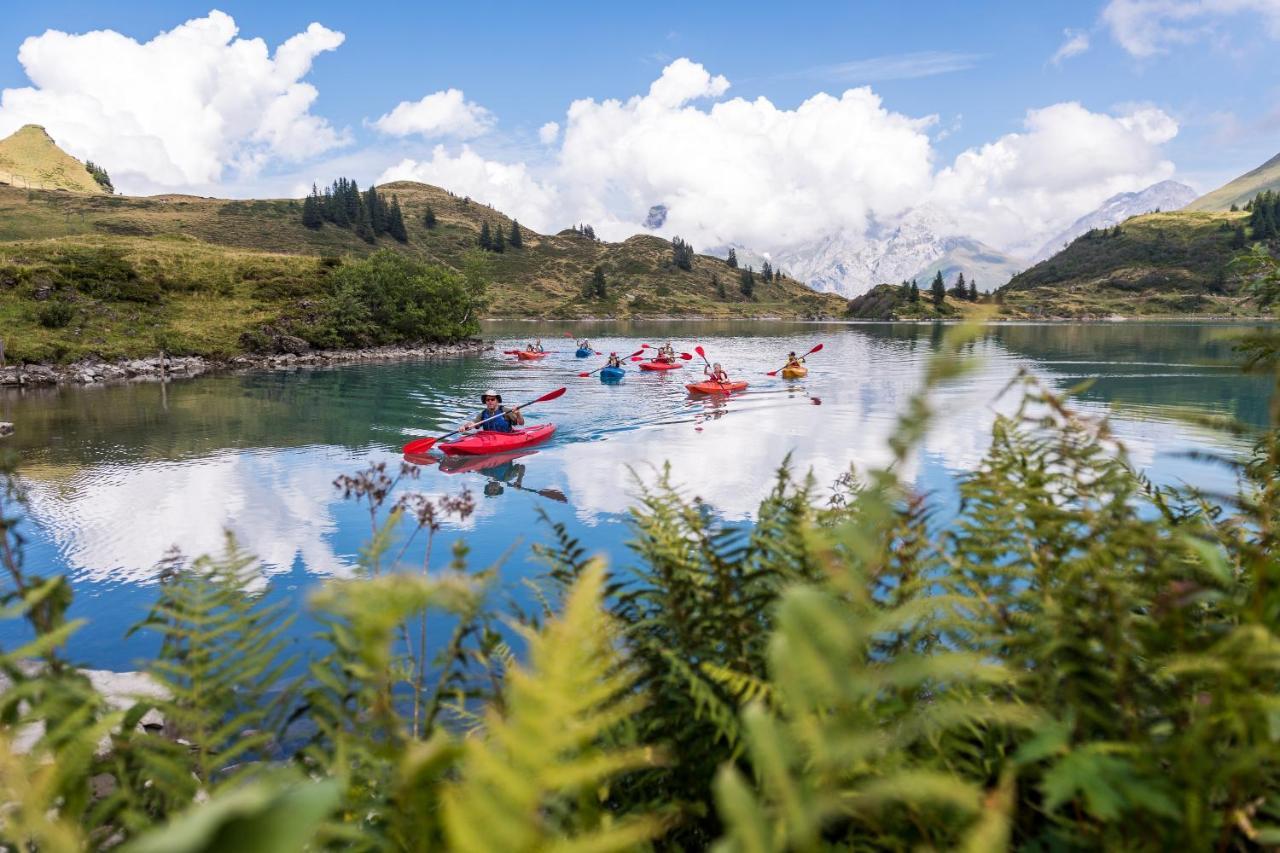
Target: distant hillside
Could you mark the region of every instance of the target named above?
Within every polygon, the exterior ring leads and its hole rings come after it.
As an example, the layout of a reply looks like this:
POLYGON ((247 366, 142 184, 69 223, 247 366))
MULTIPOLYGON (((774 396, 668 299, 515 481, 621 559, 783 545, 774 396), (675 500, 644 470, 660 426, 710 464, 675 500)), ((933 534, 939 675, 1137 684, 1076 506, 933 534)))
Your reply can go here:
POLYGON ((1007 283, 1015 275, 1027 266, 1027 262, 1001 252, 972 238, 954 237, 943 241, 944 253, 941 257, 919 269, 907 278, 917 280, 922 286, 931 280, 940 270, 949 287, 962 272, 970 280, 976 280, 981 291, 986 292, 993 291, 1007 283))
POLYGON ((1140 191, 1120 193, 1112 196, 1096 209, 1080 217, 1070 226, 1046 241, 1033 259, 1037 263, 1054 255, 1066 245, 1090 230, 1110 227, 1123 222, 1134 216, 1158 211, 1169 212, 1183 209, 1197 197, 1196 190, 1184 184, 1169 180, 1160 182, 1140 191))
POLYGON ((106 191, 81 162, 62 151, 44 129, 37 125, 25 125, 13 134, 0 140, 0 183, 46 190, 62 190, 99 195, 106 191))
POLYGON ((1263 311, 1248 297, 1230 261, 1246 249, 1234 246, 1236 227, 1247 222, 1247 213, 1190 213, 1184 211, 1136 216, 1118 227, 1086 233, 1057 254, 1013 278, 998 294, 1005 314, 1026 317, 1051 317, 1173 315, 1258 316, 1263 311))
POLYGON ((523 248, 480 253, 476 241, 483 223, 509 234, 513 222, 500 212, 427 185, 399 181, 379 188, 388 197, 395 195, 403 211, 408 234, 405 244, 384 236, 371 246, 349 229, 326 224, 314 230, 303 225, 301 200, 223 200, 177 195, 144 198, 28 191, 0 185, 0 333, 12 358, 72 360, 94 354, 113 357, 155 352, 157 340, 169 340, 171 349, 210 355, 234 355, 245 332, 267 326, 326 292, 326 274, 345 261, 383 248, 460 271, 475 256, 487 264, 489 316, 525 318, 620 317, 832 317, 844 312, 845 300, 817 293, 791 279, 766 282, 757 275, 751 299, 740 292, 737 272, 718 259, 696 254, 687 271, 674 265, 671 242, 643 234, 619 243, 598 242, 572 230, 545 236, 521 227, 523 248), (61 326, 41 324, 46 300, 67 290, 76 276, 97 276, 97 266, 117 267, 126 264, 128 289, 149 295, 146 300, 91 297, 94 288, 76 287, 75 318, 61 326), (596 266, 603 268, 608 286, 603 300, 583 294, 596 266), (434 228, 424 222, 428 207, 436 217, 434 228))
POLYGON ((1266 190, 1280 191, 1280 153, 1260 166, 1244 174, 1225 185, 1195 200, 1184 209, 1191 211, 1228 211, 1233 204, 1241 208, 1258 194, 1266 190))

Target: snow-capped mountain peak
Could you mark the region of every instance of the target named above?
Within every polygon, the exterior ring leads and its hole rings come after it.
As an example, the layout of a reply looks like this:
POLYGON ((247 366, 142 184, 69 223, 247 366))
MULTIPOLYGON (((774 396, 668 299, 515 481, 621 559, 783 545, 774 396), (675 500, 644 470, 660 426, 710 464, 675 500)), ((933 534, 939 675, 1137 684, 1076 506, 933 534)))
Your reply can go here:
POLYGON ((1109 198, 1101 206, 1076 220, 1072 225, 1050 238, 1035 255, 1033 262, 1037 263, 1055 254, 1078 237, 1092 229, 1108 228, 1120 223, 1133 216, 1152 212, 1156 210, 1167 211, 1179 210, 1198 198, 1198 193, 1188 185, 1167 179, 1140 191, 1120 193, 1109 198))

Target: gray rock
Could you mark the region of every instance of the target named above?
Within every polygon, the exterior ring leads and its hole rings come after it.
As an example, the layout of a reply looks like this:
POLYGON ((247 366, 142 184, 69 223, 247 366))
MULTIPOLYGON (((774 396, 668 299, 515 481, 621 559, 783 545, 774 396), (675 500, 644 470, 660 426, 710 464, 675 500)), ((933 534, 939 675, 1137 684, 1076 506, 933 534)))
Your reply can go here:
POLYGON ((0 437, 11 435, 14 433, 15 429, 13 423, 9 422, 0 422, 0 437))

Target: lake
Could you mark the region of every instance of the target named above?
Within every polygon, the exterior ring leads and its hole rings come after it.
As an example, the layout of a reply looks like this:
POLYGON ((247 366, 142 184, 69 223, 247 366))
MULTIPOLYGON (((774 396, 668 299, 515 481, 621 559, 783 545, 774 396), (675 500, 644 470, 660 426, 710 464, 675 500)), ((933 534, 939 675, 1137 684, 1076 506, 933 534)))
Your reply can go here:
MULTIPOLYGON (((156 648, 154 635, 123 636, 156 596, 156 563, 175 543, 188 555, 219 551, 226 530, 262 561, 272 596, 287 599, 305 613, 307 592, 324 578, 350 576, 370 527, 365 509, 341 498, 333 479, 380 460, 399 465, 401 445, 411 438, 447 431, 480 410, 480 392, 493 386, 510 405, 567 385, 565 396, 527 411, 530 423, 556 422, 555 438, 526 455, 481 466, 426 466, 407 487, 437 496, 471 490, 477 512, 440 532, 436 555, 464 536, 475 568, 502 560, 500 598, 525 599, 522 580, 542 571, 528 546, 549 539, 543 513, 617 566, 629 563, 627 512, 637 477, 650 482, 667 462, 676 481, 730 523, 748 523, 786 455, 825 490, 846 470, 884 464, 896 420, 947 328, 939 325, 754 322, 668 322, 664 323, 489 323, 483 334, 497 341, 493 353, 448 359, 222 375, 184 381, 0 392, 0 420, 14 421, 18 433, 1 444, 18 450, 30 494, 26 562, 35 571, 68 573, 77 592, 72 614, 91 620, 71 641, 70 656, 91 667, 128 670, 156 648), (697 343, 751 388, 730 398, 691 398, 683 384, 701 375, 700 360, 664 375, 630 371, 617 386, 576 376, 604 359, 576 359, 566 331, 589 337, 597 350, 627 355, 645 343, 691 352, 697 343), (767 377, 791 349, 801 352, 823 342, 804 381, 767 377), (500 353, 539 335, 552 356, 524 364, 500 353)), ((964 350, 977 368, 935 394, 937 420, 905 475, 944 503, 954 496, 955 477, 980 463, 994 416, 1016 406, 1016 397, 999 393, 1023 367, 1061 391, 1096 378, 1073 402, 1086 415, 1109 415, 1134 464, 1158 482, 1232 488, 1227 472, 1186 457, 1191 450, 1245 450, 1248 441, 1210 432, 1186 419, 1186 412, 1232 414, 1253 425, 1265 425, 1270 381, 1242 375, 1234 365, 1233 342, 1250 327, 1221 324, 994 324, 964 350)), ((0 648, 11 648, 22 633, 13 623, 0 625, 0 648)), ((293 628, 292 639, 304 647, 314 626, 303 618, 293 628)))

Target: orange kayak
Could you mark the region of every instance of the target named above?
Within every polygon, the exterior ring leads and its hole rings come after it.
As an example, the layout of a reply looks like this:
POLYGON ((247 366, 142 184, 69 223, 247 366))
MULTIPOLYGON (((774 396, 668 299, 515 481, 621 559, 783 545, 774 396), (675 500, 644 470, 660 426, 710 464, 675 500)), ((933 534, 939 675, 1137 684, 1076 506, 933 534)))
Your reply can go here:
POLYGON ((687 384, 686 387, 690 393, 711 394, 725 394, 746 389, 749 384, 745 381, 731 381, 727 382, 705 381, 697 383, 687 384))
POLYGON ((661 371, 677 369, 684 366, 679 362, 651 360, 649 361, 644 361, 639 364, 639 369, 647 371, 661 371))
POLYGON ((546 357, 547 353, 545 352, 536 352, 518 351, 516 354, 517 358, 521 360, 534 360, 546 357))

